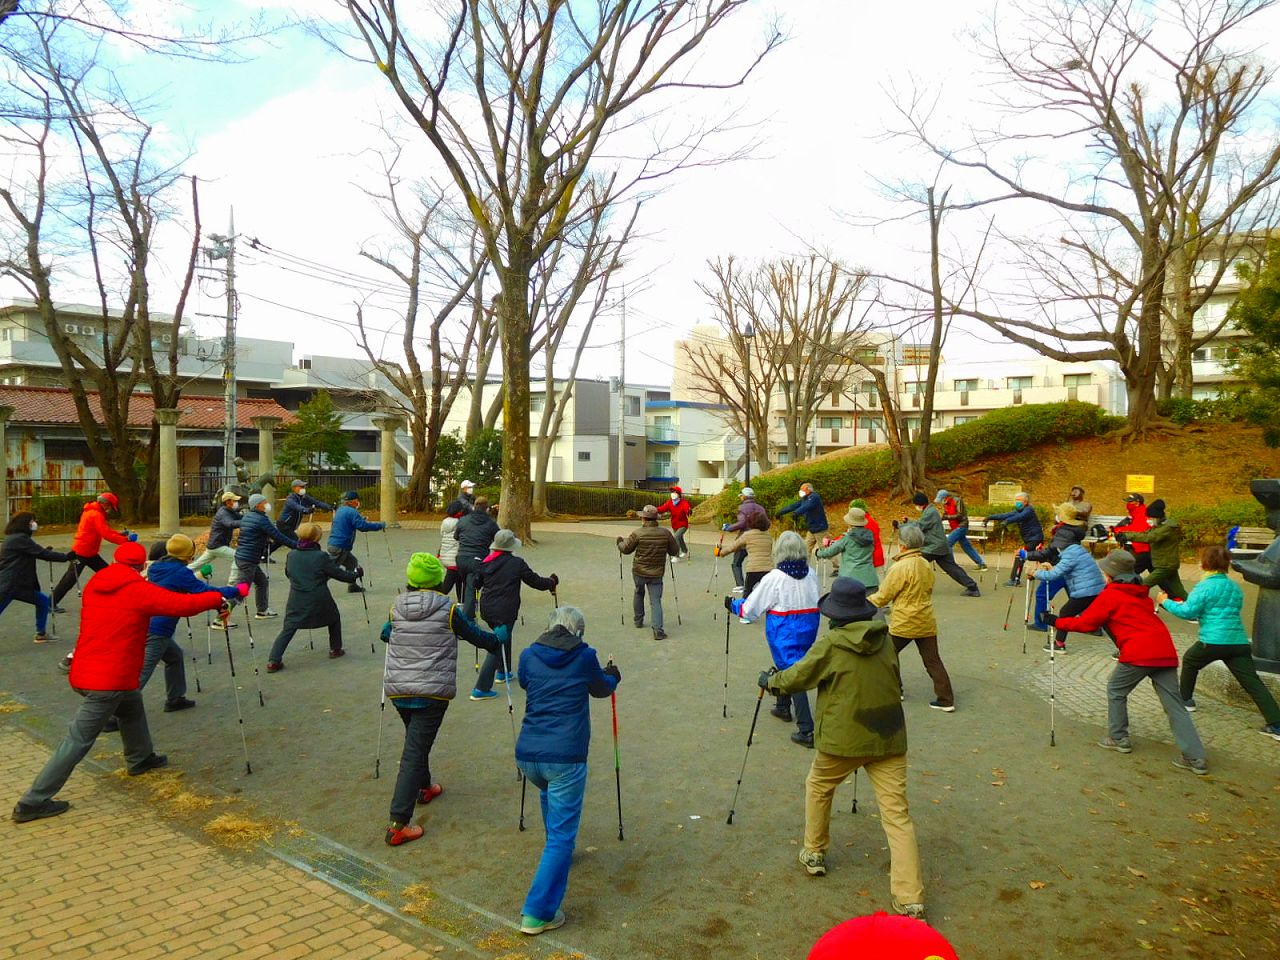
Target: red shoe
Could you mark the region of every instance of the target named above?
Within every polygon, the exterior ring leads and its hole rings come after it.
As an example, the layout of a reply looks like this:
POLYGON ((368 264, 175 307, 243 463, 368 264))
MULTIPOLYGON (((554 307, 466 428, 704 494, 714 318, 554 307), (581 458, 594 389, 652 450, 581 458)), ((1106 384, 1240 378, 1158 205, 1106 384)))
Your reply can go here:
POLYGON ((284 666, 282 662, 276 662, 268 661, 266 665, 266 671, 269 673, 273 673, 278 672, 284 669, 284 666))
POLYGON ((430 786, 420 789, 417 804, 422 805, 428 804, 434 799, 443 793, 443 787, 438 784, 431 784, 430 786))
POLYGON ((345 649, 341 648, 335 650, 331 649, 328 654, 330 659, 334 659, 339 658, 345 655, 345 649))
POLYGON ((425 830, 420 826, 412 824, 399 824, 392 822, 388 827, 384 838, 387 845, 396 846, 421 838, 425 830))

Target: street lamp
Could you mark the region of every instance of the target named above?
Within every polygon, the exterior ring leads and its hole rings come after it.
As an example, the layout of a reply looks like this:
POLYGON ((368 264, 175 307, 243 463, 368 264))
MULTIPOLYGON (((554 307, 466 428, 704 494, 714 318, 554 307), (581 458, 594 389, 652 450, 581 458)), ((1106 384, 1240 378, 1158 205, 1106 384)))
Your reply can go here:
POLYGON ((746 389, 744 406, 745 440, 746 455, 745 462, 745 477, 744 486, 750 486, 751 429, 750 418, 753 399, 751 391, 751 347, 755 332, 752 324, 748 322, 740 335, 745 341, 745 385, 746 389))

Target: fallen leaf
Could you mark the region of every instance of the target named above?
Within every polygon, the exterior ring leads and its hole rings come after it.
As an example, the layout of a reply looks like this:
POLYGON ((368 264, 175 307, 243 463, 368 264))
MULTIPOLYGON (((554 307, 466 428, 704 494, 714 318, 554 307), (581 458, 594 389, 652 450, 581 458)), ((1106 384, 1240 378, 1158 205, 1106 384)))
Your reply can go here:
POLYGON ((599 847, 593 846, 588 846, 584 849, 589 853, 593 853, 597 851, 599 847))
POLYGON ((996 781, 991 781, 991 785, 997 787, 1001 787, 1005 785, 1005 780, 994 780, 996 781))
POLYGON ((1029 887, 1034 890, 1038 890, 1043 889, 1047 886, 1047 883, 1042 881, 1034 880, 1029 882, 1029 887))
POLYGON ((1129 872, 1134 876, 1140 878, 1147 878, 1147 874, 1141 870, 1131 867, 1127 867, 1128 872, 1129 872))
POLYGON ((1145 950, 1154 950, 1154 945, 1148 941, 1140 939, 1137 942, 1140 947, 1145 950))

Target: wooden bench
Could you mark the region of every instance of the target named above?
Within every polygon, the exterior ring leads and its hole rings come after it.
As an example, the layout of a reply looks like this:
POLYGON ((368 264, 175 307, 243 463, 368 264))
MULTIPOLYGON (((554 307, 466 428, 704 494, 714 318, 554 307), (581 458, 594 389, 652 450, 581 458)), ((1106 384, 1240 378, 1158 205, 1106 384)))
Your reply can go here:
POLYGON ((1255 558, 1271 545, 1275 538, 1275 533, 1271 529, 1263 527, 1242 527, 1236 533, 1236 547, 1231 550, 1233 559, 1250 559, 1255 558))

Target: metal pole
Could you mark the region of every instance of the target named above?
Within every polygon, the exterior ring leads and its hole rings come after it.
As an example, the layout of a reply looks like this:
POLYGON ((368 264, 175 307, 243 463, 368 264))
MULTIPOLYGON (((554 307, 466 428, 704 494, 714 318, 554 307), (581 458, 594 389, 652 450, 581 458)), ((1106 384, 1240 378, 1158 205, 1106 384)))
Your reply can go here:
POLYGON ((236 396, 236 333, 238 306, 235 288, 235 240, 234 213, 233 208, 230 213, 228 235, 225 239, 226 275, 226 323, 223 350, 225 419, 224 424, 224 475, 228 482, 235 478, 236 437, 237 421, 236 396))
POLYGON ((618 451, 617 484, 620 489, 626 487, 625 462, 625 426, 626 408, 625 365, 626 347, 626 299, 625 284, 622 288, 621 319, 619 343, 619 355, 620 369, 619 376, 618 425, 618 451))

